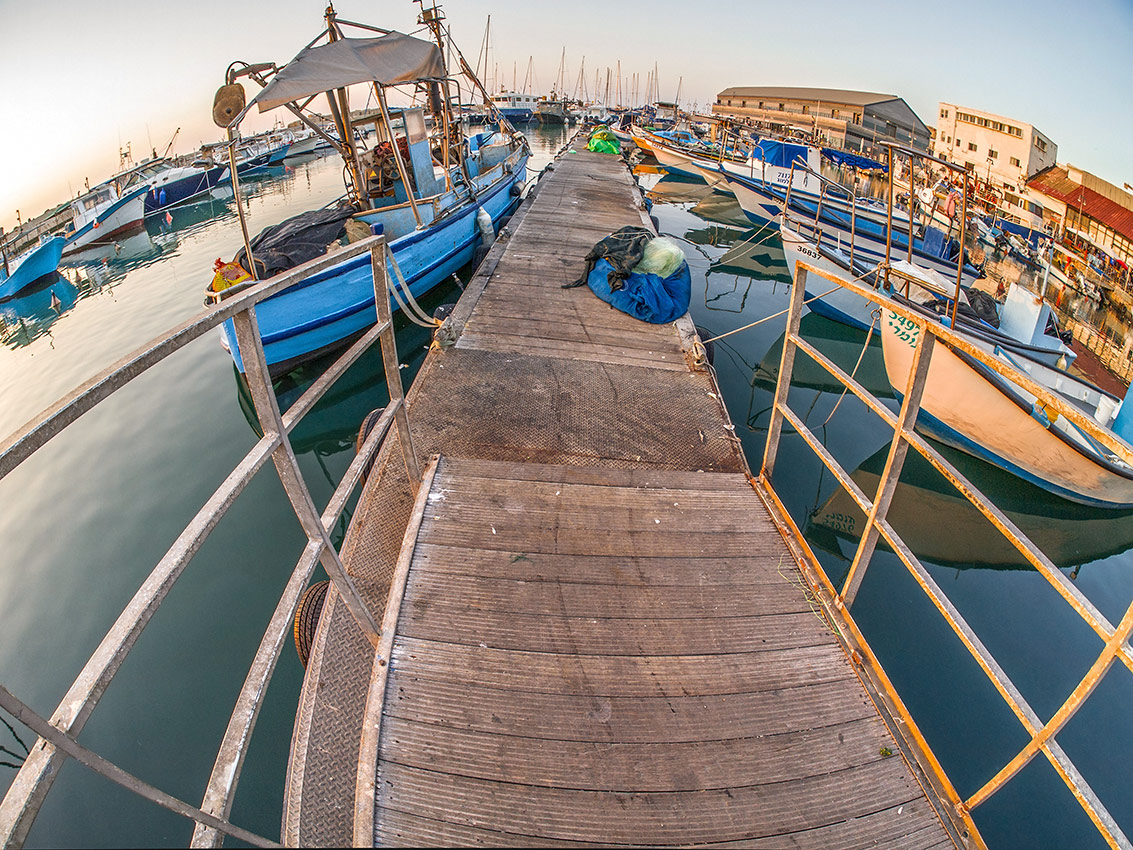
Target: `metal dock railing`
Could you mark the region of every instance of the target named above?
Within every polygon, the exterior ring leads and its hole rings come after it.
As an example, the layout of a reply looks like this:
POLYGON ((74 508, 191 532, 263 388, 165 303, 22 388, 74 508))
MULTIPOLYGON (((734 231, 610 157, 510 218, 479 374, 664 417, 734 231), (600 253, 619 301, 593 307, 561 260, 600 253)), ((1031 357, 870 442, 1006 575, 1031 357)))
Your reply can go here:
POLYGON ((1098 686, 1116 661, 1133 671, 1130 636, 1133 631, 1133 602, 1116 626, 1036 547, 1016 525, 914 429, 934 350, 938 344, 953 348, 1017 383, 1119 457, 1130 459, 1129 449, 1073 405, 977 347, 939 322, 932 321, 872 288, 800 263, 792 293, 779 377, 759 483, 769 499, 777 502, 772 483, 782 428, 787 422, 807 443, 868 518, 844 584, 836 589, 783 508, 779 513, 789 528, 787 536, 830 614, 846 621, 853 651, 860 652, 875 683, 927 759, 925 768, 959 816, 970 822, 970 812, 997 792, 1040 753, 1045 756, 1110 847, 1133 846, 1055 738, 1098 686), (1004 536, 1104 643, 1095 661, 1057 711, 1044 723, 913 552, 886 520, 909 446, 922 456, 1004 536), (957 793, 852 618, 851 608, 879 540, 889 545, 983 671, 1026 732, 1029 742, 976 792, 964 800, 957 793), (917 331, 908 384, 900 389, 903 403, 896 415, 851 376, 799 335, 807 277, 813 273, 861 296, 917 331), (787 405, 787 393, 797 352, 812 359, 849 390, 894 431, 885 468, 873 499, 862 491, 819 439, 787 405))
POLYGON ((0 445, 0 479, 89 410, 186 345, 229 320, 233 320, 262 436, 182 531, 100 643, 49 719, 41 716, 0 685, 0 706, 40 736, 0 804, 0 845, 21 847, 65 759, 72 758, 121 786, 197 823, 194 846, 216 846, 224 833, 259 846, 276 846, 276 842, 234 826, 228 819, 246 752, 265 692, 293 624, 298 603, 316 566, 321 563, 363 634, 377 643, 377 623, 346 572, 329 536, 368 464, 395 423, 411 476, 420 478, 409 434, 391 315, 386 243, 382 235, 366 239, 263 282, 233 291, 217 308, 202 313, 142 347, 76 389, 0 445), (173 797, 104 760, 76 740, 139 636, 201 546, 245 487, 270 458, 308 541, 271 618, 228 723, 209 782, 198 807, 173 797), (350 257, 369 251, 374 272, 378 321, 331 365, 286 413, 281 414, 268 373, 255 316, 255 305, 272 295, 350 257), (341 375, 377 341, 381 345, 390 401, 321 514, 317 512, 287 436, 341 375))

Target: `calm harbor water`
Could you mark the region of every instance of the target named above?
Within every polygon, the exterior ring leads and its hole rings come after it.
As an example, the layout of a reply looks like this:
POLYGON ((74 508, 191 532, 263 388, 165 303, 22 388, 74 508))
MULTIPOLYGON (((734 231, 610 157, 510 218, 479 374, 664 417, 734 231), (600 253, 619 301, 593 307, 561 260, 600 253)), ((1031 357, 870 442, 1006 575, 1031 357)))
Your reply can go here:
MULTIPOLYGON (((209 334, 99 407, 0 483, 3 569, 0 573, 0 681, 43 713, 50 713, 103 634, 183 526, 256 439, 230 358, 209 334)), ((144 634, 81 736, 83 743, 167 791, 196 803, 259 636, 305 541, 273 472, 259 474, 209 540, 144 634)), ((199 310, 214 259, 234 255, 241 241, 231 198, 181 209, 20 303, 1 305, 0 432, 9 433, 90 375, 199 310)), ((1100 643, 1069 611, 930 470, 911 462, 903 478, 894 521, 1044 720, 1056 709, 1095 658, 1100 643)), ((973 792, 1023 745, 1020 727, 894 556, 878 552, 853 613, 962 794, 973 792)), ((735 203, 700 186, 642 174, 663 232, 681 240, 694 274, 693 317, 710 334, 722 333, 786 308, 790 282, 776 238, 750 229, 735 203)), ((1120 617, 1133 594, 1133 514, 1093 511, 1065 503, 953 452, 959 466, 998 500, 1112 621, 1120 617)), ((66 765, 33 830, 30 846, 185 845, 192 829, 185 821, 127 794, 75 764, 66 765)), ((1126 777, 1133 758, 1133 676, 1117 668, 1058 738, 1126 832, 1133 832, 1133 801, 1126 777)), ((991 847, 1101 847, 1085 817, 1044 760, 1034 761, 1016 781, 975 813, 991 847)), ((379 357, 367 357, 292 435, 316 503, 324 504, 353 456, 353 438, 363 415, 385 402, 379 357)), ((290 649, 283 656, 254 738, 233 813, 234 822, 268 836, 278 835, 284 772, 302 669, 290 649)), ((834 579, 845 574, 861 520, 799 437, 785 434, 775 486, 834 579)), ((753 468, 759 466, 782 342, 782 318, 716 343, 716 367, 725 398, 753 468)), ((845 398, 814 369, 799 369, 790 402, 867 492, 876 483, 891 435, 852 395, 845 398)), ((341 194, 341 166, 329 157, 298 164, 254 182, 247 205, 253 232, 341 194)), ((842 327, 809 315, 803 333, 846 368, 880 396, 891 397, 877 345, 842 327)), ((428 338, 413 325, 399 330, 399 353, 410 377, 423 360, 428 338)), ((565 142, 565 129, 532 130, 534 172, 565 142)), ((285 405, 315 372, 308 368, 276 386, 285 405)), ((454 284, 431 292, 424 307, 455 300, 454 284)))

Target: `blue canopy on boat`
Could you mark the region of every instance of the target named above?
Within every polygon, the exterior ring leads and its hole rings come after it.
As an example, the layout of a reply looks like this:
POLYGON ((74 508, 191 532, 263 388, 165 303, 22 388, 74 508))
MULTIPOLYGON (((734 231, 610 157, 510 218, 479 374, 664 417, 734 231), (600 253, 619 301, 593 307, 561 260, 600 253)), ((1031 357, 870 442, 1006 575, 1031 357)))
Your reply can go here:
POLYGON ((800 160, 804 165, 808 161, 806 145, 789 143, 768 139, 764 139, 754 146, 751 156, 764 161, 769 165, 789 168, 796 160, 800 160))
POLYGON ((861 155, 842 150, 827 148, 822 148, 822 155, 836 165, 847 165, 860 170, 879 170, 885 172, 889 171, 887 165, 861 155))

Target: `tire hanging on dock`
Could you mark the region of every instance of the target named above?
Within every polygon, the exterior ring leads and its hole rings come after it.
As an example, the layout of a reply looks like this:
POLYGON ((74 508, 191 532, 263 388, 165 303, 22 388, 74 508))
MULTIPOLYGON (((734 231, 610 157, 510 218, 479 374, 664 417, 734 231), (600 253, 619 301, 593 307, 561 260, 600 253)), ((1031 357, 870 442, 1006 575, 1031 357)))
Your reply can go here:
POLYGON ((323 580, 307 588, 301 596, 295 617, 293 633, 296 650, 301 664, 306 668, 330 582, 323 580))
MULTIPOLYGON (((384 412, 385 408, 379 408, 372 411, 363 419, 357 436, 355 442, 355 450, 356 456, 361 450, 362 446, 380 417, 384 412)), ((376 455, 370 459, 361 472, 361 480, 365 482, 376 458, 376 455)))

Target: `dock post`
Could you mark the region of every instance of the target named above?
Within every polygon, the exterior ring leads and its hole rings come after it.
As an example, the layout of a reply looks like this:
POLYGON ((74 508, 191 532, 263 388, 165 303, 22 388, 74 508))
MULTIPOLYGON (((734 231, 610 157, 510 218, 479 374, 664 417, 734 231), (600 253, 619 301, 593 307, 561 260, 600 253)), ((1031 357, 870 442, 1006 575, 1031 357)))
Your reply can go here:
POLYGON ((768 428, 768 434, 760 477, 770 482, 777 455, 783 420, 782 407, 786 406, 797 345, 795 343, 799 331, 807 277, 807 269, 802 265, 796 267, 796 274, 792 290, 778 380, 768 428))
POLYGON ((909 447, 906 434, 912 431, 918 414, 936 338, 921 325, 910 372, 886 464, 857 550, 843 586, 841 595, 844 606, 849 609, 853 603, 875 549, 878 537, 878 523, 884 521, 895 492, 909 447))
POLYGON ((272 459, 293 509, 310 542, 320 544, 319 560, 364 634, 375 646, 379 638, 377 623, 346 571, 315 506, 300 470, 284 424, 270 379, 254 307, 250 307, 232 317, 249 389, 264 436, 273 432, 279 436, 280 443, 272 453, 272 459))
POLYGON ((378 324, 384 324, 386 329, 380 334, 380 344, 390 402, 396 405, 395 420, 408 478, 415 495, 422 478, 415 447, 412 441, 404 401, 404 389, 401 379, 390 305, 390 282, 388 276, 387 257, 392 261, 392 255, 383 239, 381 246, 375 246, 371 253, 372 270, 378 324))

